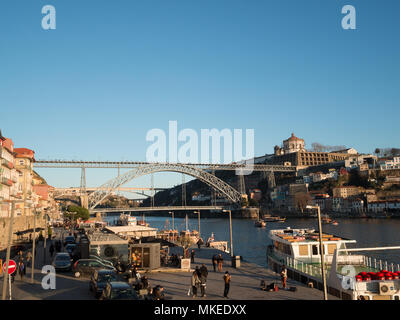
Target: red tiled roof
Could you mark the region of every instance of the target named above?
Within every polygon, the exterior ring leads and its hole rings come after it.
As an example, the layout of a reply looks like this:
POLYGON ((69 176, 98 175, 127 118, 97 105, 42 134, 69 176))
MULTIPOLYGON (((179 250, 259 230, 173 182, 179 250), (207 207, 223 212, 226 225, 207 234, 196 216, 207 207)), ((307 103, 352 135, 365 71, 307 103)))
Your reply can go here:
POLYGON ((15 148, 14 150, 16 153, 16 157, 19 158, 29 158, 35 161, 34 156, 34 151, 30 149, 24 148, 15 148))
POLYGON ((289 138, 286 140, 284 141, 304 141, 304 140, 299 138, 294 135, 294 133, 292 133, 290 138, 289 138))

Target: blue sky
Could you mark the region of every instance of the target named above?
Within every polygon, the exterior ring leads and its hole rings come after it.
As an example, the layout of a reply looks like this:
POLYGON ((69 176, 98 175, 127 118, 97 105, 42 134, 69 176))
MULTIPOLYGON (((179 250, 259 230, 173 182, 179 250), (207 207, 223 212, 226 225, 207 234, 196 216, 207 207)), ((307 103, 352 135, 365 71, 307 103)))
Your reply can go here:
MULTIPOLYGON (((308 148, 314 142, 330 145, 345 145, 363 152, 371 152, 377 147, 398 147, 398 131, 400 86, 399 1, 357 0, 289 0, 272 1, 266 0, 219 0, 67 1, 53 0, 39 1, 3 0, 0 5, 0 126, 4 135, 13 139, 17 147, 34 148, 37 159, 134 160, 145 160, 146 148, 151 144, 145 140, 146 132, 153 128, 168 129, 168 120, 177 120, 179 129, 191 128, 199 132, 201 128, 251 128, 255 130, 255 154, 260 155, 272 152, 274 145, 289 137, 291 132, 305 139, 308 148), (348 3, 356 7, 357 13, 357 30, 341 29, 341 8, 348 3), (44 31, 41 27, 42 7, 48 3, 56 8, 57 30, 44 31)), ((40 170, 48 182, 57 186, 80 185, 79 170, 40 170)), ((88 185, 98 185, 116 174, 112 170, 92 170, 87 173, 88 185)), ((181 182, 180 175, 160 175, 160 185, 181 182)), ((135 183, 144 184, 150 179, 146 177, 135 183)))

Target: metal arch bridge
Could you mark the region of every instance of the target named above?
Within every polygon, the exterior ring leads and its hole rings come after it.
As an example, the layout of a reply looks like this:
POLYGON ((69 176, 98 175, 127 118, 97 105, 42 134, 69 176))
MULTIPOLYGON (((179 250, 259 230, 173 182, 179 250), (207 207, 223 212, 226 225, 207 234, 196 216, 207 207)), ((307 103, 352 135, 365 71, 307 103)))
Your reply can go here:
POLYGON ((97 208, 91 209, 89 210, 91 214, 96 213, 107 213, 118 212, 116 213, 123 212, 133 212, 156 211, 184 211, 207 210, 218 210, 220 211, 224 209, 230 207, 222 206, 160 206, 158 207, 142 207, 120 208, 97 208))
POLYGON ((181 164, 163 163, 165 164, 152 163, 148 163, 143 165, 137 166, 133 169, 115 178, 110 180, 101 186, 94 192, 89 195, 88 199, 90 211, 92 210, 111 193, 113 192, 126 183, 138 177, 149 174, 159 172, 176 172, 186 174, 196 178, 207 184, 220 192, 229 200, 234 203, 239 203, 241 200, 241 195, 237 190, 214 175, 203 170, 189 165, 181 164))
POLYGON ((189 166, 205 170, 223 171, 226 170, 235 170, 242 169, 245 173, 247 168, 251 168, 252 171, 281 172, 296 172, 296 166, 275 165, 240 163, 223 164, 201 163, 163 163, 131 161, 122 161, 118 162, 108 161, 79 161, 57 160, 38 160, 33 163, 36 168, 110 168, 129 169, 133 169, 143 165, 176 165, 189 166))

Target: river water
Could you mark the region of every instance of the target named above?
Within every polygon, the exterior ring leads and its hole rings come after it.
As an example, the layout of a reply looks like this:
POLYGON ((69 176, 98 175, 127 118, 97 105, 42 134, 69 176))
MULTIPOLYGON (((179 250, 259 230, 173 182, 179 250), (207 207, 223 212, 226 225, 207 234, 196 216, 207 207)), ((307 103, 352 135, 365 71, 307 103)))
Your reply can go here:
MULTIPOLYGON (((272 229, 290 228, 313 228, 318 229, 316 219, 289 219, 284 223, 267 223, 266 228, 256 228, 253 220, 232 219, 233 240, 234 254, 242 256, 244 260, 255 263, 262 266, 266 266, 266 247, 271 243, 268 237, 268 231, 272 229)), ((351 247, 369 247, 392 246, 400 246, 400 220, 392 219, 337 219, 339 226, 327 225, 322 226, 324 232, 349 239, 353 239, 358 242, 351 247)), ((200 225, 202 238, 206 241, 213 231, 216 240, 220 240, 229 241, 229 220, 220 218, 209 218, 205 219, 201 219, 200 225)), ((386 251, 368 252, 369 256, 395 263, 400 265, 400 250, 396 251, 386 251)), ((151 227, 162 229, 172 229, 172 221, 171 217, 158 217, 153 216, 144 218, 151 227)), ((185 218, 174 218, 175 228, 180 231, 185 229, 185 218)), ((198 229, 198 219, 188 219, 189 230, 198 229)), ((109 216, 104 219, 111 224, 115 223, 118 218, 117 216, 109 216)), ((137 217, 138 221, 142 217, 137 217)))

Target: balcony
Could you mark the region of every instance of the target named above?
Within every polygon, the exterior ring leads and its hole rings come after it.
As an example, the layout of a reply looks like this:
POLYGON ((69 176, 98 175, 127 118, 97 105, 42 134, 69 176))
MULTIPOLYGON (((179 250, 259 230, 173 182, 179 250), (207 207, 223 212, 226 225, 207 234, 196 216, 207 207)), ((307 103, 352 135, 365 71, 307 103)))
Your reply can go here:
POLYGON ((1 159, 1 164, 10 169, 13 169, 14 168, 14 164, 11 162, 4 159, 1 159))
POLYGON ((0 180, 1 183, 7 186, 12 186, 13 182, 9 179, 4 177, 3 176, 0 180))

